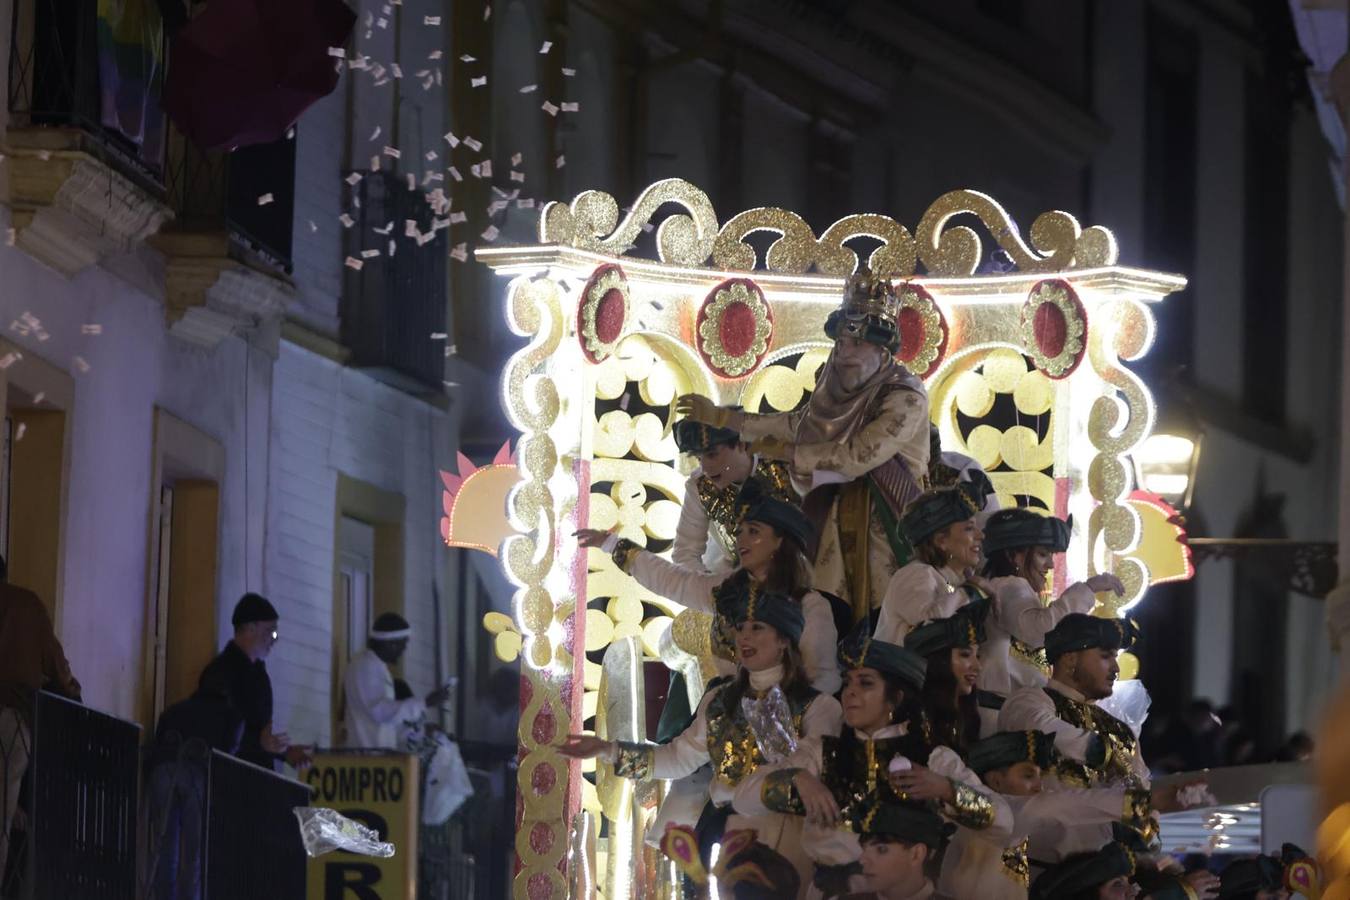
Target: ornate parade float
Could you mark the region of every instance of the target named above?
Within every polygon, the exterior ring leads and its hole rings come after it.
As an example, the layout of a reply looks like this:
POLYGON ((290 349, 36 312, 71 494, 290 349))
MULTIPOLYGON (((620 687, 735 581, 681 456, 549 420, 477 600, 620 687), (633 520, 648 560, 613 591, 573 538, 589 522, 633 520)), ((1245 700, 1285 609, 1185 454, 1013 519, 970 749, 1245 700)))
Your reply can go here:
POLYGON ((1115 238, 1102 226, 1083 227, 1065 211, 1044 212, 1022 233, 993 198, 968 189, 939 196, 913 228, 879 214, 850 215, 816 234, 798 214, 782 209, 756 208, 719 220, 706 194, 675 178, 650 185, 622 215, 614 197, 593 190, 543 209, 537 245, 480 249, 478 259, 509 280, 505 312, 511 329, 527 340, 502 372, 502 401, 520 437, 514 456, 446 479, 445 539, 453 545, 498 550, 483 499, 505 497, 510 531, 497 552, 516 590, 510 617, 490 614, 485 623, 501 657, 522 659, 516 898, 677 896, 675 871, 643 840, 663 787, 616 778, 607 763, 583 765, 560 756, 554 748, 566 733, 592 729, 611 738, 646 740, 656 716, 647 701, 666 689, 668 669, 683 673, 691 705, 697 703, 710 670, 709 617, 652 595, 618 572, 607 554, 580 549, 572 533, 579 527, 608 529, 659 552, 671 545, 690 461, 679 456, 671 433, 675 397, 692 392, 761 412, 792 410, 807 398, 830 346, 821 325, 840 300, 844 279, 863 266, 901 286, 901 361, 926 382, 943 447, 975 458, 989 474, 1002 502, 1073 516, 1074 541, 1055 566, 1054 589, 1097 572, 1114 572, 1126 586, 1125 595, 1098 615, 1123 616, 1157 581, 1189 577, 1189 557, 1170 509, 1137 487, 1131 455, 1151 433, 1155 417, 1150 390, 1128 365, 1148 352, 1154 336, 1153 305, 1186 284, 1183 277, 1118 264, 1115 238))

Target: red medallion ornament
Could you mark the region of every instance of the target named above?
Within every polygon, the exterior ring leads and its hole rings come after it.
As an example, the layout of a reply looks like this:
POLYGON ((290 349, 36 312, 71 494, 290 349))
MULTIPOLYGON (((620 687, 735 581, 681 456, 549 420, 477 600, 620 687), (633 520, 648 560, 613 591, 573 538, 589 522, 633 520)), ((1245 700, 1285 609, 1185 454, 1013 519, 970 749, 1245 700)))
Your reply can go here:
POLYGON ((1085 308, 1071 285, 1062 279, 1048 279, 1037 283, 1031 290, 1021 312, 1021 328, 1024 350, 1032 359, 1037 368, 1052 379, 1061 379, 1071 374, 1082 360, 1086 347, 1088 323, 1085 308))
POLYGON ((922 285, 907 283, 900 287, 900 308, 896 323, 900 336, 900 346, 895 356, 910 372, 925 379, 938 367, 945 355, 949 332, 946 320, 931 294, 922 285))
POLYGON ((601 362, 613 353, 623 335, 630 308, 630 294, 625 274, 618 265, 605 264, 595 270, 585 285, 577 313, 577 334, 583 353, 592 364, 601 362))
POLYGON ((767 353, 773 332, 772 311, 760 288, 748 278, 732 278, 720 284, 709 294, 700 308, 696 322, 696 345, 705 363, 718 375, 725 378, 740 378, 752 372, 767 353))

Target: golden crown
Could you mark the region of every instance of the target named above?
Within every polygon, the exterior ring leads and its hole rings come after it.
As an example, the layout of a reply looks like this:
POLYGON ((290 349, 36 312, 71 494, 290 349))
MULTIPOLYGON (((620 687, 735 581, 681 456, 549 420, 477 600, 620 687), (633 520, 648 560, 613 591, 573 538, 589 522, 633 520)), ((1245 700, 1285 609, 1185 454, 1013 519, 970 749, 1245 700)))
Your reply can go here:
POLYGON ((843 301, 839 311, 847 318, 875 317, 893 325, 897 322, 901 305, 899 288, 891 281, 883 277, 877 277, 865 266, 861 266, 857 272, 846 280, 843 301))

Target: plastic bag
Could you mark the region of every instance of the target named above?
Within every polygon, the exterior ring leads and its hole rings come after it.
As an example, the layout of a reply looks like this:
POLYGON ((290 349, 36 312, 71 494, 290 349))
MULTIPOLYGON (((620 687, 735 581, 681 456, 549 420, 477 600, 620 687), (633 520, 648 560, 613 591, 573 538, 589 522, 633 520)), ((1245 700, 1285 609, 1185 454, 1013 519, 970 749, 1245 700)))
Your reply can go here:
POLYGON ((1097 702, 1098 707, 1127 724, 1137 739, 1147 718, 1151 699, 1142 682, 1136 679, 1115 682, 1113 693, 1108 697, 1097 702))
POLYGON ((395 855, 395 844, 380 841, 376 831, 348 818, 329 808, 305 807, 294 807, 294 812, 299 822, 302 841, 308 855, 313 858, 338 849, 362 855, 387 858, 395 855))
POLYGON ((441 732, 436 735, 436 748, 427 765, 423 798, 421 820, 423 825, 441 825, 474 794, 474 789, 457 745, 441 732))
POLYGON ((759 750, 767 763, 774 764, 781 762, 797 749, 797 740, 791 711, 787 701, 779 686, 775 685, 760 699, 746 697, 741 700, 742 711, 755 737, 759 750))

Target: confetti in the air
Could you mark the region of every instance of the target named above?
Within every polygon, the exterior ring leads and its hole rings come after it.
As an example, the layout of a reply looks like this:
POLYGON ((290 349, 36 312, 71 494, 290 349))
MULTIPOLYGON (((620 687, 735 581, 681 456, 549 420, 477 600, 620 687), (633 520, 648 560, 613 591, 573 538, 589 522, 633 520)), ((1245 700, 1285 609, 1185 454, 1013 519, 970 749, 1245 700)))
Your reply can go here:
MULTIPOLYGON (((464 263, 467 259, 467 251, 465 243, 460 243, 454 247, 450 253, 451 258, 464 263)), ((0 368, 4 368, 4 365, 0 365, 0 368)), ((1 359, 0 363, 4 363, 1 359)))
POLYGON ((81 325, 81 333, 85 335, 101 335, 103 331, 103 327, 101 324, 93 323, 81 325))
POLYGON ((552 46, 552 41, 544 41, 539 51, 540 55, 546 54, 549 52, 552 46))
POLYGON ((427 151, 424 155, 425 160, 429 162, 434 160, 438 158, 438 154, 433 150, 431 151, 427 151))
POLYGON ((441 22, 441 17, 437 16, 424 16, 424 25, 431 26, 439 26, 441 22))
POLYGON ((12 351, 0 358, 0 370, 7 369, 15 363, 22 359, 22 354, 12 351))
POLYGON ((273 193, 265 193, 257 198, 257 206, 263 206, 271 204, 274 200, 273 193))
POLYGON ((530 84, 523 86, 519 89, 519 93, 525 94, 533 92, 537 90, 537 84, 530 84))
POLYGON ((339 220, 344 228, 350 228, 354 223, 354 219, 348 214, 344 213, 339 216, 339 220))
POLYGON ((566 102, 566 101, 561 104, 561 110, 564 112, 579 112, 579 102, 566 102))
POLYGON ((533 209, 535 206, 535 202, 534 198, 521 198, 516 200, 517 208, 528 209, 533 209))
POLYGON ((357 259, 350 256, 347 256, 345 260, 345 265, 349 268, 358 271, 362 269, 364 264, 362 260, 357 259))
POLYGON ((329 47, 327 52, 330 57, 341 59, 345 59, 345 49, 342 47, 329 47))
POLYGON ((555 116, 558 112, 558 107, 546 100, 541 106, 541 109, 551 116, 555 116))
POLYGON ((487 76, 479 76, 471 78, 471 86, 475 88, 485 86, 487 82, 487 76))
POLYGON ((619 408, 625 411, 627 410, 630 402, 630 394, 626 392, 621 397, 619 403, 619 408))
POLYGON ((509 174, 510 180, 514 182, 525 182, 525 174, 517 171, 511 171, 509 174))
POLYGON ((523 159, 523 154, 519 152, 516 153, 511 156, 511 164, 514 166, 519 166, 523 159))
POLYGON ((566 77, 574 77, 577 71, 573 68, 562 67, 561 72, 566 77))
POLYGON ((380 171, 380 159, 378 155, 371 157, 370 168, 372 172, 376 172, 380 171))
POLYGON ((383 154, 394 159, 398 159, 401 158, 401 151, 391 146, 384 146, 382 150, 383 154))
POLYGON ((463 143, 468 147, 475 152, 480 152, 483 146, 480 141, 470 136, 466 136, 463 140, 463 143))
POLYGON ((377 248, 374 248, 361 251, 361 257, 364 259, 369 259, 378 257, 381 255, 381 251, 377 248))
POLYGON ((559 155, 555 161, 555 168, 560 168, 564 167, 565 163, 565 155, 559 155))
POLYGON ((345 180, 349 185, 354 186, 361 180, 362 176, 360 172, 353 172, 347 176, 345 180))
POLYGON ((476 58, 468 54, 463 54, 459 59, 463 62, 468 63, 472 63, 477 61, 476 58))
POLYGON ((308 219, 308 223, 311 233, 317 233, 318 227, 316 223, 312 219, 308 219))
POLYGON ((381 134, 382 130, 381 126, 377 125, 372 132, 367 141, 373 141, 377 139, 381 134))
POLYGON ((73 362, 77 370, 82 374, 87 373, 90 369, 89 363, 80 356, 74 356, 73 362))
POLYGON ((428 55, 428 59, 433 61, 438 60, 442 58, 442 50, 434 50, 428 55))
POLYGON ((448 333, 438 332, 433 332, 429 335, 431 340, 444 340, 448 337, 448 333))
POLYGON ((397 63, 390 63, 390 70, 394 78, 402 78, 402 73, 400 65, 397 63))
POLYGON ((483 21, 488 21, 491 15, 492 9, 490 3, 484 7, 483 21))
POLYGON ((15 437, 15 441, 22 440, 26 432, 27 423, 23 422, 19 422, 16 430, 15 437))
POLYGON ((460 142, 459 138, 452 132, 448 132, 442 137, 445 141, 452 149, 458 146, 460 142))
POLYGON ((492 242, 499 236, 499 229, 494 225, 490 225, 482 232, 481 236, 485 241, 492 242))
POLYGON ((465 222, 467 218, 467 214, 462 211, 451 212, 449 219, 449 224, 459 224, 465 222))

